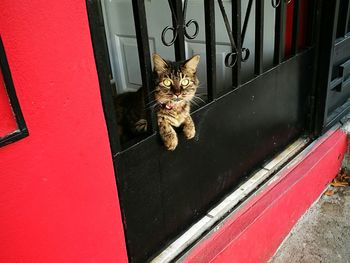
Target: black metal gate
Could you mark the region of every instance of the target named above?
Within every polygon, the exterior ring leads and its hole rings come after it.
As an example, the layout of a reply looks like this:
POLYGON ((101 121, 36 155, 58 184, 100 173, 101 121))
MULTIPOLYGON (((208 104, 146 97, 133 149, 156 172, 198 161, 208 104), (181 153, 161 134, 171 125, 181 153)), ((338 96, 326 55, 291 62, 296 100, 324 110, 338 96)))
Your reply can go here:
POLYGON ((316 76, 316 87, 315 99, 316 103, 315 128, 316 133, 320 133, 326 131, 344 116, 350 110, 350 103, 349 99, 350 95, 350 22, 349 18, 350 14, 350 0, 336 0, 334 1, 318 1, 317 6, 320 13, 319 17, 320 21, 320 31, 317 35, 317 52, 318 56, 316 64, 318 68, 318 73, 316 76))
MULTIPOLYGON (((166 151, 156 133, 157 128, 153 124, 151 135, 129 146, 121 145, 117 136, 116 123, 112 99, 113 94, 109 81, 108 53, 106 45, 100 5, 98 0, 88 0, 87 4, 105 112, 116 172, 117 183, 121 204, 129 256, 131 262, 145 262, 157 253, 184 230, 204 215, 213 205, 236 187, 253 170, 259 167, 265 160, 284 147, 294 139, 306 132, 306 128, 311 121, 311 101, 315 76, 315 29, 318 7, 316 1, 290 0, 249 0, 247 10, 242 14, 241 1, 232 1, 230 24, 222 0, 203 0, 205 25, 198 24, 195 19, 186 20, 186 9, 187 1, 178 0, 169 2, 173 24, 174 40, 169 42, 164 41, 166 45, 174 44, 175 58, 180 60, 185 58, 185 38, 195 37, 196 33, 190 34, 185 31, 187 26, 205 28, 207 89, 206 102, 192 114, 198 132, 194 140, 182 142, 174 152, 166 151), (229 89, 219 91, 216 78, 215 5, 218 5, 227 30, 231 45, 231 51, 226 56, 225 65, 232 68, 232 82, 229 89), (267 3, 275 9, 274 57, 272 66, 268 68, 264 67, 264 7, 267 3), (247 24, 251 16, 255 16, 255 52, 247 50, 244 45, 247 24), (248 59, 254 60, 254 73, 248 81, 243 82, 241 77, 242 65, 248 59), (251 13, 255 4, 255 14, 251 13)), ((151 101, 153 84, 145 7, 144 0, 136 0, 132 2, 141 69, 142 81, 149 94, 146 104, 151 101)), ((348 74, 345 63, 343 73, 348 74)))

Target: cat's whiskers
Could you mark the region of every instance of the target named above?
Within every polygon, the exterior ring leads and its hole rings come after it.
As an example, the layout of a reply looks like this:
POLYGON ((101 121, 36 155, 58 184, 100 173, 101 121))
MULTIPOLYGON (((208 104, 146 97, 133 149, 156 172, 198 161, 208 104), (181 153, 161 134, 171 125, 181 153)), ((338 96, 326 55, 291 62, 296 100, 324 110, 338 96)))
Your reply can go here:
POLYGON ((149 106, 144 108, 145 110, 149 109, 154 108, 158 105, 160 105, 160 103, 156 102, 155 103, 149 106))
POLYGON ((153 100, 147 103, 145 106, 149 106, 151 104, 155 102, 157 102, 156 98, 155 100, 153 100))
POLYGON ((198 107, 201 106, 199 104, 192 100, 188 101, 191 103, 189 104, 193 104, 198 107))
POLYGON ((160 90, 156 89, 152 91, 149 93, 152 94, 159 91, 160 90))
POLYGON ((204 103, 206 103, 203 99, 195 95, 194 94, 193 99, 197 99, 204 103))
MULTIPOLYGON (((205 85, 201 83, 195 87, 197 87, 197 91, 200 87, 201 88, 205 85)), ((202 92, 205 93, 207 92, 202 92)), ((197 94, 198 94, 198 93, 197 92, 197 94)))

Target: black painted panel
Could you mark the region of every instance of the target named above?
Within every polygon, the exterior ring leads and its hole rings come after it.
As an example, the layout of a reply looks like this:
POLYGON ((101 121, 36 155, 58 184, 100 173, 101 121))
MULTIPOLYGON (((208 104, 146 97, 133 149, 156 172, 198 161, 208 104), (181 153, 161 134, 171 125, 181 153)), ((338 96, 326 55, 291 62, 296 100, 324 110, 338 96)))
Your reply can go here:
POLYGON ((197 132, 195 139, 187 142, 181 135, 178 148, 173 152, 166 151, 157 134, 153 135, 144 141, 117 155, 115 159, 119 192, 124 220, 129 256, 132 262, 143 262, 156 253, 185 229, 202 216, 229 191, 233 190, 244 177, 268 158, 302 133, 305 126, 307 111, 307 96, 312 83, 313 69, 312 65, 313 51, 312 49, 285 62, 248 83, 200 109, 193 114, 197 132))
POLYGON ((338 0, 334 1, 323 1, 322 20, 328 22, 326 26, 322 25, 320 42, 332 43, 330 47, 324 48, 319 50, 320 63, 317 65, 320 72, 328 68, 329 74, 328 80, 320 82, 319 89, 325 89, 326 93, 320 97, 318 103, 321 101, 325 101, 324 107, 320 107, 320 112, 324 111, 323 126, 322 131, 324 132, 344 116, 347 112, 348 107, 344 105, 347 102, 350 95, 350 80, 349 76, 350 66, 350 38, 347 32, 347 28, 349 16, 349 1, 338 0))
MULTIPOLYGON (((332 120, 332 124, 335 119, 341 118, 341 114, 340 116, 334 114, 338 107, 340 107, 346 102, 350 96, 349 70, 349 66, 344 70, 342 71, 342 65, 349 64, 350 60, 350 37, 346 37, 338 41, 334 46, 334 51, 333 55, 331 69, 332 67, 332 79, 331 83, 328 88, 327 105, 327 119, 326 124, 328 125, 332 120), (337 82, 339 79, 341 83, 335 87, 331 84, 337 82), (345 72, 343 77, 342 72, 347 71, 345 72)), ((344 116, 345 111, 340 111, 344 116)))

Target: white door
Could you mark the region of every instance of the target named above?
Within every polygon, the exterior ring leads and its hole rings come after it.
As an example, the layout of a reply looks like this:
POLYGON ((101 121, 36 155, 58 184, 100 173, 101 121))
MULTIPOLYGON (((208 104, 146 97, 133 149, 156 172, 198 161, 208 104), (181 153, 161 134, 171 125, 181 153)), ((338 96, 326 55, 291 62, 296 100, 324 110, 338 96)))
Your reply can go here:
MULTIPOLYGON (((116 84, 118 94, 128 91, 135 91, 142 85, 139 62, 136 36, 132 8, 132 1, 128 0, 102 0, 102 5, 113 78, 116 84)), ((149 38, 150 54, 156 52, 166 59, 174 60, 174 46, 166 47, 161 40, 161 33, 166 26, 172 26, 172 20, 170 8, 167 0, 145 0, 145 5, 149 38)), ((187 58, 195 54, 199 54, 201 59, 198 69, 198 76, 201 83, 200 92, 206 91, 206 62, 205 31, 204 0, 189 0, 186 15, 186 22, 191 19, 197 20, 199 27, 199 32, 196 38, 192 40, 186 39, 185 45, 187 58)), ((231 80, 232 70, 224 66, 224 59, 226 54, 231 51, 231 47, 217 1, 215 3, 216 41, 216 62, 217 86, 218 90, 231 87, 231 80)), ((274 31, 274 9, 271 7, 270 0, 265 0, 265 10, 264 63, 266 67, 272 66, 274 31)), ((255 10, 253 5, 247 31, 244 47, 249 48, 251 53, 249 60, 242 64, 242 77, 243 81, 247 80, 253 75, 254 55, 254 36, 255 10)), ((231 17, 231 0, 224 0, 224 4, 229 20, 231 17)), ((242 1, 242 25, 247 7, 248 1, 242 1)), ((189 27, 189 33, 193 32, 189 27)))

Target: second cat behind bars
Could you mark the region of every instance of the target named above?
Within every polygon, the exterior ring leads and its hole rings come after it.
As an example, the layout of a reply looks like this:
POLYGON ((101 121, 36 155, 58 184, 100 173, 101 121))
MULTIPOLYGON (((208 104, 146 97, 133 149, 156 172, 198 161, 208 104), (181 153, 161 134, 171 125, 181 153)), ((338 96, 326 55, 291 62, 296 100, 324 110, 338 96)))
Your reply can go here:
POLYGON ((182 126, 183 133, 188 140, 195 136, 195 126, 190 114, 190 106, 191 102, 195 96, 199 81, 196 75, 196 70, 200 59, 200 55, 196 55, 186 61, 176 62, 167 61, 161 58, 158 54, 154 54, 153 56, 155 80, 155 86, 154 95, 157 105, 156 110, 159 132, 165 146, 169 150, 174 150, 178 144, 178 138, 174 128, 182 126))

